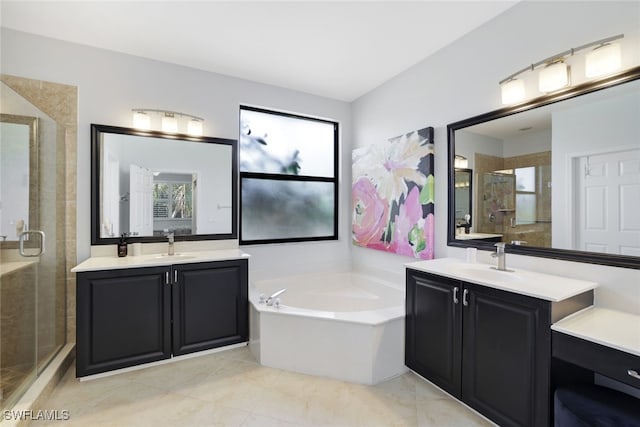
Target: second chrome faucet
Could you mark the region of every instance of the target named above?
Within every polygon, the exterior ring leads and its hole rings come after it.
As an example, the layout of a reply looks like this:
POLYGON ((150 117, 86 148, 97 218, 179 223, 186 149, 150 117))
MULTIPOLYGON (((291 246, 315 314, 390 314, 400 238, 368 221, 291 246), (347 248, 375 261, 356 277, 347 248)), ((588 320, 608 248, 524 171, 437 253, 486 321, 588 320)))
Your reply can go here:
POLYGON ((168 239, 168 254, 169 256, 173 256, 175 254, 174 247, 174 232, 167 232, 166 235, 168 239))

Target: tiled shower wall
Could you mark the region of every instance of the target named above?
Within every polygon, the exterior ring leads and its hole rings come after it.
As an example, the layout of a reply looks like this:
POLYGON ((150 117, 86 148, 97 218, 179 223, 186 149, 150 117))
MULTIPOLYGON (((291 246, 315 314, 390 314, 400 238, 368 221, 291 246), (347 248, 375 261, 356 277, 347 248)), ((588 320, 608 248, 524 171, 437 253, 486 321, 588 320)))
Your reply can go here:
POLYGON ((503 241, 510 242, 514 240, 526 241, 528 246, 545 247, 551 247, 551 151, 536 153, 504 158, 476 153, 474 160, 475 169, 474 186, 476 205, 474 209, 475 215, 475 232, 503 234, 503 241), (512 227, 509 220, 515 215, 515 211, 508 211, 496 213, 494 221, 490 221, 489 216, 482 214, 486 211, 482 207, 482 193, 481 180, 483 174, 500 170, 520 168, 530 166, 536 166, 542 175, 539 179, 539 184, 536 201, 537 222, 533 224, 516 225, 512 227))

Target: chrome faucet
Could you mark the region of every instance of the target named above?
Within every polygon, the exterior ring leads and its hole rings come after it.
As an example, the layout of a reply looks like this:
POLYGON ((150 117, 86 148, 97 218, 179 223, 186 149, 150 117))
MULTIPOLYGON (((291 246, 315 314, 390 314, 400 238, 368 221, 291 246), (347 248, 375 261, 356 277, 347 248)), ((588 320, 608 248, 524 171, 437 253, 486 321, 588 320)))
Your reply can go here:
POLYGON ((175 254, 174 249, 174 232, 169 232, 165 235, 168 237, 168 254, 169 256, 173 256, 175 254))
POLYGON ((506 266, 506 255, 505 248, 506 242, 499 242, 494 245, 496 248, 496 252, 491 254, 492 257, 497 258, 498 263, 496 269, 502 271, 507 271, 506 266))

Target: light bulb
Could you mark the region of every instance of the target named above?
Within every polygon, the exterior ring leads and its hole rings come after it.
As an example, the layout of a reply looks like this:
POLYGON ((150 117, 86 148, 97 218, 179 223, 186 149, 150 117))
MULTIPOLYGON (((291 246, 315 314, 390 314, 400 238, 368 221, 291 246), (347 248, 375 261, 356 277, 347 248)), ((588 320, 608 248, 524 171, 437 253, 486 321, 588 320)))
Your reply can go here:
POLYGON ((587 78, 597 77, 609 74, 621 68, 621 53, 620 44, 616 43, 611 43, 597 47, 586 55, 585 62, 585 74, 587 78))
POLYGON ((187 126, 187 134, 195 136, 202 136, 203 134, 203 121, 195 119, 190 119, 187 126))
POLYGON ((177 120, 174 116, 173 114, 164 114, 166 115, 162 117, 162 130, 163 132, 172 133, 177 133, 178 129, 178 124, 177 120))
POLYGON ((552 92, 569 85, 569 72, 567 64, 561 61, 559 61, 548 65, 539 72, 539 91, 545 93, 552 92))
POLYGON ((502 103, 506 105, 513 104, 522 101, 525 97, 525 91, 524 82, 519 79, 511 79, 501 84, 502 103))
POLYGON ((138 129, 147 130, 151 129, 150 122, 150 117, 146 113, 142 111, 138 111, 134 110, 133 113, 133 127, 138 129))

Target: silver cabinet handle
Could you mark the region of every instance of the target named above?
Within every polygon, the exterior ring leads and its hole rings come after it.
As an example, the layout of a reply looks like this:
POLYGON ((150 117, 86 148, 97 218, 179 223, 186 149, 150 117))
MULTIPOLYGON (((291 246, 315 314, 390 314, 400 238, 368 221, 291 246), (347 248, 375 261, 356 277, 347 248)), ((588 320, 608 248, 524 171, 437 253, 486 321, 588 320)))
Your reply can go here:
POLYGON ((627 372, 629 376, 630 376, 636 379, 640 379, 640 375, 637 371, 630 369, 627 372))
POLYGON ((468 289, 464 289, 463 294, 463 304, 464 306, 468 306, 468 289))
POLYGON ((169 279, 169 272, 167 272, 169 271, 165 272, 165 284, 168 285, 170 284, 169 279))
POLYGON ((174 270, 174 284, 177 284, 178 282, 178 271, 176 270, 174 270))
POLYGON ((45 253, 45 233, 40 230, 28 230, 20 233, 19 238, 19 254, 24 257, 37 257, 45 253), (40 236, 40 243, 39 252, 32 254, 26 254, 24 251, 24 245, 25 237, 31 234, 38 235, 40 236))
POLYGON ((458 304, 459 302, 458 298, 458 294, 459 288, 458 287, 454 287, 453 298, 453 302, 454 304, 458 304))

